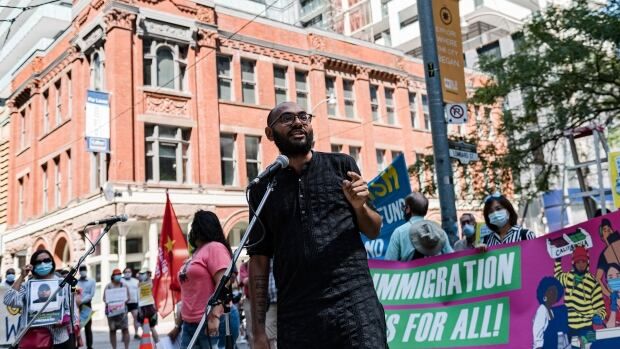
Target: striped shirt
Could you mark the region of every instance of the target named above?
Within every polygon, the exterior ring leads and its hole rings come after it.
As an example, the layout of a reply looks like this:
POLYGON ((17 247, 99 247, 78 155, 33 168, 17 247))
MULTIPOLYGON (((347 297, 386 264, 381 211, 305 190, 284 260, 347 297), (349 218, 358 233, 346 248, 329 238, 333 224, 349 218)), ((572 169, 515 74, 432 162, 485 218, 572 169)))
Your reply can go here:
POLYGON ((575 272, 562 272, 561 261, 556 261, 554 267, 554 275, 565 288, 565 293, 564 302, 568 309, 568 324, 571 329, 580 329, 592 326, 592 316, 599 315, 603 320, 606 315, 605 306, 600 285, 591 273, 587 272, 583 275, 583 279, 578 283, 575 282, 575 272))
POLYGON ((524 240, 530 240, 536 238, 535 234, 531 231, 520 226, 516 225, 511 227, 503 239, 499 235, 499 234, 494 232, 490 235, 488 235, 485 242, 488 247, 517 242, 522 241, 522 234, 526 239, 524 240))
MULTIPOLYGON (((19 292, 12 288, 7 289, 3 301, 5 305, 15 308, 23 309, 26 304, 26 296, 30 280, 28 280, 20 286, 19 292)), ((56 325, 41 326, 50 330, 53 336, 53 340, 54 344, 61 344, 69 340, 70 323, 65 326, 59 327, 56 325)), ((68 298, 65 295, 65 290, 58 293, 57 297, 62 300, 65 311, 63 318, 69 316, 68 298)), ((20 317, 20 328, 25 328, 27 321, 27 316, 26 311, 22 311, 20 317)), ((60 282, 61 278, 54 278, 60 282)), ((77 323, 77 317, 73 320, 77 323)))

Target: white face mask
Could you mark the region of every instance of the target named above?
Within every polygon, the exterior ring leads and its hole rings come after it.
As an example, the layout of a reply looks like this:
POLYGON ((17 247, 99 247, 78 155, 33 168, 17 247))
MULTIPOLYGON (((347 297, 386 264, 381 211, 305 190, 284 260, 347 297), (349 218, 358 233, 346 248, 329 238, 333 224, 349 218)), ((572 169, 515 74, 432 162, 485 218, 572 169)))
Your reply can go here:
POLYGON ((489 219, 490 223, 499 228, 501 228, 505 226, 508 222, 509 217, 508 213, 506 209, 503 209, 489 214, 489 219))
POLYGON ((85 270, 83 270, 79 272, 81 277, 84 278, 88 277, 87 276, 87 271, 85 270))

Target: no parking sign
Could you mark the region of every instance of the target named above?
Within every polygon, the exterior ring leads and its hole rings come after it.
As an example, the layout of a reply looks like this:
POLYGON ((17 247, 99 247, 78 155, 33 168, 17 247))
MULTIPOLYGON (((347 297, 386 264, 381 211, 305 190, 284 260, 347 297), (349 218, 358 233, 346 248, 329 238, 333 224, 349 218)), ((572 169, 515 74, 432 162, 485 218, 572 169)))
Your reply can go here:
POLYGON ((467 108, 465 103, 460 103, 458 104, 446 104, 445 111, 446 119, 449 124, 465 124, 467 121, 467 108))

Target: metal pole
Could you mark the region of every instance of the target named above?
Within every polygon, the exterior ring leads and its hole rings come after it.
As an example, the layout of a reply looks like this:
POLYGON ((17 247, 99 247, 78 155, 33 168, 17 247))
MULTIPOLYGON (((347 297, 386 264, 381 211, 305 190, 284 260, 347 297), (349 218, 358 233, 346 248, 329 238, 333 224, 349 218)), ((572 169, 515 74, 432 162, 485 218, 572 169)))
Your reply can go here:
POLYGON ((426 86, 431 120, 432 141, 433 145, 435 167, 443 228, 452 242, 457 241, 457 223, 452 166, 448 147, 447 126, 444 114, 443 100, 436 41, 435 29, 433 21, 432 0, 418 0, 417 3, 422 44, 426 86))

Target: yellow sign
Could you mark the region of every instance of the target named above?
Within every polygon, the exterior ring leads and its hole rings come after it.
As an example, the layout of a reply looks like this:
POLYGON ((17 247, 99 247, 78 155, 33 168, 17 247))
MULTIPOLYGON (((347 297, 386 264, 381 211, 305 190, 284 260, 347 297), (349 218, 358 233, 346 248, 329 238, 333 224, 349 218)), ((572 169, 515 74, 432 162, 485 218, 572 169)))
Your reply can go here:
POLYGON ((613 152, 609 153, 609 163, 610 183, 612 191, 613 198, 614 204, 617 209, 620 209, 620 151, 616 151, 618 152, 613 152))
POLYGON ((432 0, 434 23, 436 33, 437 49, 442 87, 443 98, 445 103, 461 103, 467 100, 464 72, 464 65, 459 8, 459 0, 432 0))
POLYGON ((138 302, 140 307, 148 305, 151 305, 155 303, 153 295, 152 286, 152 282, 140 282, 139 285, 139 302, 138 302))

